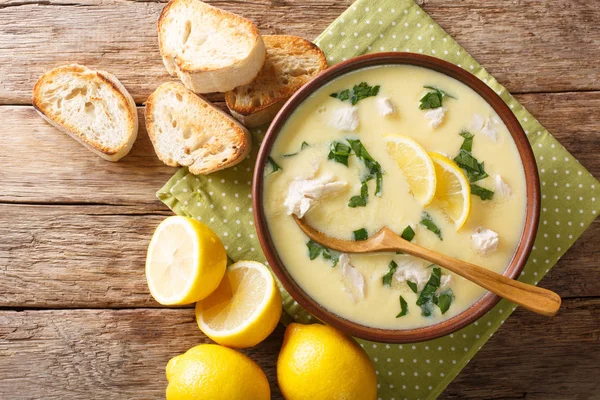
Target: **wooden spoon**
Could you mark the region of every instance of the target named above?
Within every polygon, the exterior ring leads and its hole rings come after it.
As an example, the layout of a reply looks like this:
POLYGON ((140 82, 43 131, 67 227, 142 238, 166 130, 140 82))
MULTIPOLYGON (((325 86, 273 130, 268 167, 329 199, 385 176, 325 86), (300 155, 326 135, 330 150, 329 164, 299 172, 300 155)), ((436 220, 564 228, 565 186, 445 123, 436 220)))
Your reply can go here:
POLYGON ((395 252, 400 251, 415 256, 433 263, 451 271, 476 284, 508 300, 536 313, 547 316, 552 316, 556 314, 561 304, 561 298, 554 292, 514 280, 492 271, 461 260, 455 259, 419 246, 407 241, 385 226, 379 232, 367 239, 362 241, 343 240, 329 237, 314 228, 301 219, 294 217, 299 227, 312 240, 331 249, 346 253, 395 252))

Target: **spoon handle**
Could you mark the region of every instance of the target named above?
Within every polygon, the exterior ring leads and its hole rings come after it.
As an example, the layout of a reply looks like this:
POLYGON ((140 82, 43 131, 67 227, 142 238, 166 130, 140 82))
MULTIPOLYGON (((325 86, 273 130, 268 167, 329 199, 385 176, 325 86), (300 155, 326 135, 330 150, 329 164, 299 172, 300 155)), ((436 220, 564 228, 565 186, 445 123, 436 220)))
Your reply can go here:
POLYGON ((561 303, 561 298, 555 293, 549 290, 514 280, 492 271, 476 265, 440 254, 405 241, 401 239, 404 243, 398 244, 402 251, 426 260, 445 268, 486 289, 510 301, 536 313, 547 316, 552 316, 556 314, 560 307, 561 303))

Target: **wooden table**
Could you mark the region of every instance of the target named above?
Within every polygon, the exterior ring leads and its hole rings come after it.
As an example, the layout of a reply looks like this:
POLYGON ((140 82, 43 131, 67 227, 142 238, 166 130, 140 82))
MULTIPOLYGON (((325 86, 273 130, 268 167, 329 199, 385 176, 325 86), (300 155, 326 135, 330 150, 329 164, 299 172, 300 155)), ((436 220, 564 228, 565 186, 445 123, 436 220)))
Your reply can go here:
MULTIPOLYGON (((161 63, 154 24, 164 4, 152 1, 70 0, 0 0, 0 167, 0 399, 151 399, 164 397, 164 366, 169 358, 207 340, 196 327, 192 309, 164 309, 154 302, 148 293, 143 270, 146 247, 155 226, 171 212, 155 198, 155 193, 175 171, 159 162, 146 135, 140 108, 140 133, 131 153, 118 163, 105 162, 41 120, 29 104, 33 84, 45 69, 74 61, 112 72, 124 83, 140 107, 151 91, 168 78, 161 63)), ((600 14, 596 0, 520 0, 511 2, 425 0, 422 7, 501 81, 595 176, 600 178, 600 14)), ((600 376, 600 293, 599 264, 600 224, 597 220, 540 284, 558 292, 565 302, 559 315, 551 320, 520 310, 515 313, 446 390, 443 399, 598 399, 600 376)), ((214 5, 242 14, 256 22, 263 33, 289 33, 313 39, 350 4, 343 0, 265 0, 257 1, 212 1, 214 5)), ((284 329, 280 327, 265 343, 247 351, 267 372, 276 398, 281 398, 275 380, 275 364, 284 329)), ((221 104, 222 96, 209 96, 221 104)))

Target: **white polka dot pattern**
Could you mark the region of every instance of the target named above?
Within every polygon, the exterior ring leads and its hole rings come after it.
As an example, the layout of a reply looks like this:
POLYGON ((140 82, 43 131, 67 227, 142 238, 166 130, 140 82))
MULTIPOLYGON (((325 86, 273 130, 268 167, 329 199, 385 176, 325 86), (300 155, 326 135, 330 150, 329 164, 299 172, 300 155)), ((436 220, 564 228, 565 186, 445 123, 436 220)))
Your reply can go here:
MULTIPOLYGON (((460 46, 411 0, 358 0, 315 41, 323 49, 331 64, 362 54, 375 51, 403 51, 434 55, 460 66, 475 75, 497 92, 510 107, 521 123, 532 145, 539 169, 542 193, 542 208, 539 230, 532 254, 519 280, 537 284, 594 219, 600 210, 600 184, 551 136, 549 132, 460 46)), ((388 345, 360 341, 361 346, 369 353, 377 371, 379 398, 383 400, 398 399, 435 399, 517 307, 503 300, 497 306, 478 321, 458 332, 436 340, 410 345, 388 345)), ((183 167, 156 195, 177 214, 190 216, 209 225, 221 237, 231 260, 250 259, 265 262, 257 239, 252 218, 251 189, 251 177, 257 149, 256 145, 250 157, 235 167, 206 176, 193 176, 183 167)), ((285 314, 282 318, 284 324, 293 320, 305 323, 317 322, 308 314, 283 290, 285 314)), ((259 143, 263 132, 254 131, 255 143, 259 143)))

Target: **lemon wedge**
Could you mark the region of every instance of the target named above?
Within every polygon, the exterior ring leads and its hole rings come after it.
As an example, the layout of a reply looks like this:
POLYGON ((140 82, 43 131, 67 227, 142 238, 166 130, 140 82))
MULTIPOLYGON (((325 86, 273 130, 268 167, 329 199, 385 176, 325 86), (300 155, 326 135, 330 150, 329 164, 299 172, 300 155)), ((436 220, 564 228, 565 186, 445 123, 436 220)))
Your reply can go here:
POLYGON ((206 297, 216 289, 225 274, 227 259, 225 250, 218 236, 204 224, 189 218, 178 216, 171 216, 162 221, 156 229, 150 242, 147 254, 145 270, 148 285, 151 293, 155 300, 164 305, 180 305, 193 303, 206 297))
POLYGON ((437 181, 435 196, 436 201, 445 213, 454 223, 457 231, 465 224, 470 214, 471 208, 471 192, 470 185, 466 176, 462 170, 458 165, 448 158, 440 154, 431 152, 429 154, 435 166, 437 181))
POLYGON ((412 193, 419 202, 425 206, 429 205, 435 196, 436 188, 436 175, 433 163, 426 150, 415 141, 409 137, 398 135, 389 135, 384 138, 385 140, 388 153, 394 160, 402 172, 407 182, 412 193))
POLYGON ((197 303, 196 308, 196 315, 198 326, 203 333, 216 342, 222 345, 235 348, 242 348, 254 346, 264 340, 275 328, 281 316, 282 309, 280 292, 270 271, 261 263, 250 261, 240 261, 228 267, 226 274, 218 288, 208 297, 197 303))

